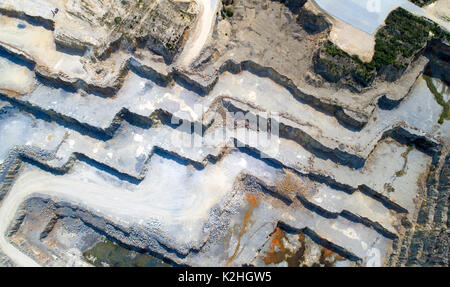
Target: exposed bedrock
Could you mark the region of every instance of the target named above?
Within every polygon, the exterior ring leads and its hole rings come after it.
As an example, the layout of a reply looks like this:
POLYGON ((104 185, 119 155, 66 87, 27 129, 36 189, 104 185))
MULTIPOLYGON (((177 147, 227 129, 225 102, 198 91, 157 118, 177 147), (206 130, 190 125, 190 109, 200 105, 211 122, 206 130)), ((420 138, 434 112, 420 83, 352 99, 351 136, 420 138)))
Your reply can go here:
POLYGON ((245 174, 241 178, 242 183, 246 185, 262 191, 282 201, 287 205, 291 205, 294 200, 300 201, 303 206, 309 210, 318 214, 323 217, 328 218, 336 218, 340 216, 345 218, 351 221, 365 225, 370 228, 372 228, 384 236, 391 239, 396 239, 397 235, 384 228, 380 223, 371 221, 370 219, 358 216, 349 211, 345 210, 339 213, 335 212, 331 212, 311 202, 303 195, 298 191, 297 195, 287 194, 281 190, 278 189, 274 186, 269 186, 257 178, 251 175, 245 174))
MULTIPOLYGON (((222 210, 216 210, 212 212, 210 221, 205 227, 211 234, 205 243, 201 244, 199 248, 193 248, 180 250, 180 246, 170 248, 172 244, 165 234, 155 234, 150 226, 132 224, 125 226, 76 204, 69 203, 59 199, 37 194, 24 202, 19 210, 15 219, 11 225, 7 236, 14 238, 24 221, 31 221, 27 217, 30 213, 30 209, 50 210, 43 213, 46 216, 40 216, 38 220, 45 220, 47 224, 41 224, 42 228, 36 231, 40 242, 46 239, 53 231, 58 221, 67 218, 80 220, 83 224, 97 233, 117 241, 131 249, 140 252, 149 253, 156 257, 165 259, 176 265, 204 265, 208 257, 208 250, 215 249, 226 243, 228 225, 232 223, 231 219, 238 210, 236 206, 237 202, 230 204, 222 210)), ((321 236, 310 227, 299 228, 282 221, 272 223, 283 229, 292 232, 303 233, 310 237, 316 244, 333 251, 351 261, 360 262, 361 258, 345 248, 321 236)), ((266 194, 271 197, 277 192, 274 187, 267 186, 264 182, 253 176, 244 174, 237 180, 243 184, 243 191, 246 192, 266 194)), ((277 198, 285 203, 286 198, 277 198)), ((305 204, 306 209, 310 209, 310 204, 305 204)), ((41 247, 40 251, 45 253, 46 249, 41 247)), ((25 247, 25 252, 32 256, 29 252, 25 247)), ((327 214, 319 214, 326 218, 327 214)), ((311 212, 317 212, 312 207, 311 212)), ((232 195, 231 202, 236 195, 232 195)))
POLYGON ((273 0, 271 1, 279 2, 285 5, 292 13, 292 14, 297 15, 297 22, 310 34, 315 34, 323 32, 328 29, 331 25, 322 13, 314 13, 307 9, 302 8, 308 0, 294 1, 296 0, 273 0))
MULTIPOLYGON (((408 93, 408 89, 420 73, 423 68, 425 57, 420 57, 409 65, 402 77, 394 82, 387 82, 381 79, 369 88, 352 89, 347 83, 340 85, 330 84, 311 71, 314 67, 314 56, 319 48, 329 37, 326 29, 323 33, 308 34, 298 22, 302 20, 302 11, 321 14, 310 7, 302 6, 303 1, 298 2, 300 14, 293 13, 289 8, 289 3, 282 1, 268 1, 258 2, 242 0, 234 9, 234 17, 218 17, 218 21, 208 47, 204 49, 198 59, 198 64, 193 68, 192 77, 200 78, 209 83, 215 79, 215 72, 220 70, 227 61, 232 60, 236 63, 250 61, 265 67, 270 67, 293 82, 298 89, 308 95, 299 95, 299 97, 306 98, 313 96, 326 104, 341 106, 346 114, 359 122, 359 124, 349 126, 357 127, 365 124, 373 111, 374 104, 379 97, 385 95, 391 99, 397 100, 404 97, 408 93), (270 49, 264 49, 257 46, 262 43, 274 47, 270 49)), ((355 46, 350 39, 349 45, 355 46)), ((337 109, 331 113, 340 113, 337 109)))
POLYGON ((197 14, 194 2, 160 1, 123 1, 119 2, 113 1, 92 1, 88 3, 77 0, 70 1, 52 1, 48 3, 41 3, 27 2, 18 4, 5 2, 0 10, 5 15, 27 21, 29 24, 46 28, 54 33, 54 40, 61 49, 67 51, 72 49, 76 53, 87 51, 100 58, 108 57, 119 46, 124 50, 134 51, 138 46, 148 49, 161 56, 170 64, 184 43, 186 34, 193 24, 197 14), (80 30, 84 30, 81 34, 80 30))
MULTIPOLYGON (((130 112, 128 109, 124 108, 114 117, 114 121, 108 127, 104 129, 89 125, 67 116, 63 115, 52 110, 44 110, 18 98, 9 97, 0 93, 0 99, 7 101, 13 104, 23 110, 30 113, 39 118, 48 121, 55 121, 68 128, 73 129, 79 132, 101 140, 106 140, 112 138, 119 127, 122 120, 125 120, 131 124, 145 128, 150 128, 153 122, 156 120, 170 125, 172 115, 166 111, 158 110, 146 117, 130 112)), ((293 140, 315 154, 324 158, 329 158, 336 162, 355 168, 361 168, 364 164, 364 159, 354 155, 335 149, 328 148, 301 130, 283 123, 278 123, 280 127, 280 137, 293 140)), ((226 107, 230 112, 242 111, 231 103, 227 102, 226 107)), ((190 123, 191 126, 200 123, 190 123)), ((203 126, 202 131, 207 129, 203 126)))
POLYGON ((20 170, 21 165, 25 158, 32 159, 36 162, 44 161, 52 159, 54 157, 54 153, 50 151, 47 151, 31 147, 17 146, 10 150, 7 157, 1 165, 0 163, 0 203, 6 195, 11 187, 14 183, 14 180, 20 170))
POLYGON ((354 113, 350 116, 341 106, 327 103, 311 95, 304 93, 296 86, 292 80, 270 67, 264 67, 252 61, 245 61, 240 63, 236 63, 229 59, 222 67, 220 70, 222 72, 227 71, 236 74, 242 71, 248 71, 260 77, 272 79, 276 83, 286 88, 294 97, 300 101, 303 101, 322 112, 333 115, 344 125, 351 128, 362 129, 367 122, 368 118, 362 115, 363 114, 354 113))
MULTIPOLYGON (((138 184, 142 181, 144 174, 140 179, 118 171, 114 168, 94 160, 83 154, 75 153, 71 156, 69 161, 60 167, 54 167, 50 166, 35 156, 23 151, 20 155, 21 160, 34 165, 41 169, 57 175, 63 175, 69 172, 77 160, 93 166, 118 178, 121 180, 129 182, 133 184, 138 184)), ((251 155, 264 161, 275 167, 291 170, 299 175, 308 177, 315 181, 326 184, 330 186, 351 194, 358 190, 369 196, 381 202, 387 208, 402 213, 407 211, 394 203, 386 197, 374 191, 368 187, 363 185, 355 188, 336 182, 329 177, 311 173, 309 174, 302 174, 284 165, 280 162, 274 159, 267 159, 262 158, 258 155, 258 151, 251 148, 243 147, 239 148, 242 153, 251 155)), ((200 163, 187 159, 183 158, 176 154, 165 151, 156 147, 154 153, 163 156, 167 155, 184 165, 191 165, 200 170, 204 169, 206 163, 200 163)), ((360 218, 344 211, 341 215, 353 221, 364 224, 368 226, 373 227, 389 238, 393 237, 392 233, 388 232, 377 224, 369 222, 370 220, 360 218)), ((274 189, 258 182, 258 184, 265 193, 268 193, 288 204, 293 200, 277 193, 274 189)), ((226 154, 222 153, 219 157, 213 157, 210 155, 204 160, 216 164, 226 154)), ((18 166, 13 166, 7 174, 13 174, 18 171, 18 166)), ((338 213, 332 213, 320 212, 328 218, 330 213, 334 219, 338 213)), ((1 191, 5 192, 9 189, 9 185, 4 185, 1 191)), ((306 207, 315 206, 301 201, 306 207)), ((318 208, 310 208, 316 211, 318 208)), ((237 145, 242 147, 242 144, 237 145)), ((249 177, 244 177, 244 180, 249 177)))
MULTIPOLYGON (((421 138, 416 136, 411 136, 405 131, 400 130, 392 133, 391 136, 400 138, 400 139, 409 144, 414 144, 425 151, 429 153, 435 152, 436 145, 434 144, 427 143, 427 140, 421 138)), ((354 216, 350 213, 342 212, 341 216, 355 222, 361 223, 374 229, 383 234, 389 238, 392 238, 392 234, 383 229, 377 224, 360 217, 354 216)), ((89 164, 93 164, 97 166, 101 169, 118 177, 123 180, 126 180, 123 176, 106 166, 99 165, 94 161, 87 159, 82 155, 79 157, 76 153, 74 159, 80 160, 89 164)), ((42 164, 38 164, 38 168, 62 175, 66 173, 72 164, 69 164, 62 169, 56 169, 49 168, 42 164)), ((319 215, 326 218, 332 217, 336 218, 336 213, 331 213, 332 215, 320 209, 319 215)), ((269 188, 265 185, 257 183, 261 189, 266 191, 263 193, 276 194, 273 192, 268 192, 269 188)), ((313 205, 303 202, 305 207, 310 208, 313 212, 317 212, 318 209, 313 205)), ((276 164, 280 168, 284 167, 283 165, 272 159, 268 159, 271 164, 276 164)), ((253 152, 245 148, 239 148, 242 152, 251 154, 253 152)), ((281 201, 289 204, 288 200, 281 198, 281 201)), ((25 161, 35 164, 37 162, 34 162, 27 159, 25 161)), ((362 192, 365 188, 359 187, 362 192)), ((313 178, 318 176, 311 175, 312 179, 313 178)), ((352 188, 353 192, 356 189, 352 188)), ((213 161, 217 163, 217 160, 213 161)), ((29 158, 25 156, 24 158, 29 158)))
POLYGON ((397 100, 393 100, 388 97, 385 95, 384 95, 378 99, 378 107, 381 109, 388 110, 392 110, 398 107, 402 101, 404 99, 397 100))
POLYGON ((425 51, 425 54, 430 60, 428 64, 425 68, 425 74, 429 75, 433 77, 439 78, 446 82, 447 85, 450 85, 450 65, 449 67, 450 59, 450 46, 447 44, 435 39, 434 39, 429 42, 425 51))
POLYGON ((327 21, 324 15, 320 14, 315 14, 308 10, 304 9, 302 10, 301 10, 297 19, 298 23, 300 23, 308 33, 313 34, 321 33, 330 28, 331 24, 327 21))
MULTIPOLYGON (((343 123, 351 127, 359 129, 367 123, 368 117, 366 112, 351 110, 348 108, 342 108, 343 105, 335 104, 327 101, 312 94, 301 92, 298 87, 294 82, 297 82, 295 78, 291 78, 278 71, 265 65, 258 64, 253 60, 239 62, 241 67, 232 69, 224 62, 217 71, 230 71, 234 70, 237 72, 241 70, 251 71, 262 76, 270 78, 279 84, 283 85, 289 90, 299 99, 305 101, 318 109, 334 115, 343 123)), ((112 95, 121 87, 120 80, 124 76, 120 72, 112 84, 104 85, 100 85, 93 83, 88 83, 78 80, 67 79, 59 77, 57 81, 61 84, 67 85, 71 88, 75 89, 83 87, 88 91, 101 94, 112 95)), ((208 93, 217 81, 217 76, 214 80, 208 81, 210 84, 205 85, 204 82, 201 84, 190 77, 190 72, 186 73, 180 71, 174 68, 173 77, 191 89, 200 93, 208 93)), ((149 74, 163 84, 168 83, 172 77, 170 77, 171 73, 167 74, 163 74, 155 75, 154 70, 149 74)), ((45 78, 56 76, 41 71, 41 75, 45 78)), ((141 72, 148 72, 152 68, 141 66, 141 72)), ((133 63, 133 68, 137 67, 136 63, 133 63)), ((123 68, 128 69, 129 67, 123 68)))
POLYGON ((449 250, 448 243, 448 210, 450 165, 450 157, 446 156, 438 178, 439 181, 432 186, 433 182, 428 183, 429 187, 426 198, 422 204, 415 227, 415 231, 412 237, 409 249, 408 256, 406 263, 407 266, 448 266, 448 254, 449 250))
POLYGON ((448 72, 448 45, 419 30, 408 31, 429 41, 416 45, 420 51, 405 65, 394 62, 375 71, 380 75, 344 71, 344 65, 367 65, 361 61, 353 62, 327 41, 339 27, 338 23, 303 0, 269 1, 239 0, 218 2, 77 0, 65 1, 0 1, 0 220, 0 265, 89 266, 107 266, 108 262, 94 257, 97 253, 113 249, 114 256, 145 258, 146 264, 168 263, 177 266, 448 266, 448 179, 449 173, 448 72), (313 73, 314 68, 321 70, 330 83, 313 73))
POLYGON ((300 229, 291 226, 281 221, 278 224, 279 227, 284 230, 288 232, 295 233, 303 233, 309 236, 313 241, 322 246, 333 251, 350 260, 356 262, 360 261, 360 258, 359 258, 355 255, 341 247, 325 239, 320 237, 317 233, 312 230, 308 228, 300 229))
POLYGON ((7 257, 7 256, 0 252, 0 266, 3 267, 12 267, 16 265, 7 257))
MULTIPOLYGON (((260 77, 267 78, 284 87, 297 99, 308 104, 322 112, 333 115, 343 124, 349 127, 360 129, 365 125, 367 119, 361 118, 354 118, 355 115, 349 116, 341 106, 326 103, 315 97, 301 92, 290 79, 270 67, 264 67, 252 61, 244 61, 239 63, 229 60, 223 64, 219 70, 219 74, 227 72, 234 74, 238 74, 243 71, 247 71, 260 77)), ((152 80, 155 79, 157 83, 164 85, 174 79, 178 84, 203 96, 207 95, 211 92, 218 80, 218 76, 206 86, 192 79, 186 74, 175 69, 172 74, 167 75, 155 74, 154 70, 141 64, 135 60, 130 60, 129 65, 141 75, 145 76, 152 80)))
MULTIPOLYGON (((110 97, 116 94, 123 85, 123 81, 129 69, 134 70, 139 75, 155 81, 158 85, 165 86, 173 80, 182 86, 203 96, 207 95, 211 92, 218 80, 219 75, 210 83, 207 86, 192 79, 185 73, 175 69, 171 73, 164 75, 147 66, 140 63, 132 57, 128 59, 116 78, 112 84, 104 85, 100 86, 93 83, 88 83, 80 79, 71 79, 56 75, 51 74, 37 66, 33 59, 23 54, 14 51, 0 45, 5 52, 11 57, 16 57, 25 61, 36 71, 37 78, 44 84, 58 88, 63 88, 73 92, 82 89, 88 92, 104 97, 110 97)), ((367 116, 353 112, 349 115, 341 106, 333 104, 327 103, 311 95, 302 92, 298 88, 290 79, 271 68, 262 66, 252 61, 245 61, 237 64, 233 60, 229 60, 219 68, 219 74, 226 72, 237 74, 243 71, 247 71, 260 77, 267 78, 284 87, 297 99, 308 104, 322 112, 335 116, 342 124, 350 128, 359 129, 363 128, 368 119, 367 116)))
POLYGON ((433 163, 435 166, 439 160, 439 159, 442 154, 442 145, 435 141, 431 140, 425 136, 411 133, 407 130, 400 126, 394 128, 383 133, 383 137, 390 137, 396 140, 401 143, 409 146, 413 146, 419 150, 432 157, 433 163))
MULTIPOLYGON (((76 152, 71 155, 68 161, 59 166, 54 167, 47 164, 43 161, 38 159, 25 153, 21 156, 26 162, 31 163, 41 168, 41 169, 53 172, 57 174, 63 174, 69 171, 74 162, 81 161, 95 166, 112 174, 118 178, 135 184, 141 181, 145 167, 142 171, 141 176, 136 177, 117 170, 117 169, 81 153, 76 152)), ((362 185, 357 187, 352 187, 338 182, 334 179, 328 176, 324 176, 319 174, 310 173, 305 175, 316 181, 321 182, 349 193, 353 193, 358 189, 367 194, 376 198, 380 198, 383 203, 390 209, 400 212, 404 212, 404 209, 400 208, 393 203, 376 192, 372 191, 370 188, 366 188, 362 185)), ((199 169, 203 169, 208 162, 217 163, 221 157, 217 157, 213 155, 206 156, 203 161, 193 160, 186 158, 171 151, 167 151, 161 148, 155 147, 153 152, 160 155, 166 154, 180 162, 183 162, 199 169)), ((260 150, 248 147, 240 147, 239 150, 244 153, 253 155, 258 158, 260 158, 260 150)), ((269 158, 264 160, 281 168, 284 168, 293 169, 285 165, 278 160, 269 158)), ((234 144, 237 146, 243 146, 241 142, 240 144, 234 144)))
MULTIPOLYGON (((0 94, 0 99, 8 101, 23 110, 32 114, 36 117, 45 121, 54 121, 63 126, 76 131, 82 134, 104 141, 111 139, 119 128, 123 120, 133 125, 146 129, 150 129, 154 122, 158 122, 176 128, 184 124, 192 127, 185 132, 191 133, 195 132, 194 125, 200 125, 203 133, 209 128, 199 123, 182 120, 177 124, 171 124, 173 115, 168 112, 159 109, 147 117, 132 113, 128 109, 124 108, 114 117, 114 121, 108 127, 104 129, 81 123, 77 120, 50 110, 44 110, 27 102, 0 94)), ((364 166, 366 159, 359 156, 342 151, 338 149, 331 149, 325 146, 320 142, 314 139, 306 133, 298 128, 281 123, 277 123, 272 119, 272 125, 279 124, 279 137, 292 140, 320 158, 329 159, 341 165, 346 165, 352 168, 359 169, 364 166)), ((402 144, 414 146, 432 157, 440 150, 439 143, 430 140, 423 136, 415 135, 400 126, 398 126, 384 132, 382 138, 390 137, 395 139, 402 144)), ((243 110, 233 105, 232 102, 227 101, 225 106, 228 111, 235 112, 241 111, 252 115, 251 112, 243 110)), ((250 128, 257 129, 251 125, 250 128)), ((256 119, 256 114, 252 116, 256 119)))
POLYGON ((13 10, 15 9, 0 8, 0 14, 2 14, 11 17, 22 19, 29 23, 29 24, 37 26, 41 26, 49 30, 54 30, 55 22, 50 19, 41 16, 35 15, 27 15, 25 12, 21 11, 13 10))
MULTIPOLYGON (((64 252, 75 250, 79 250, 75 266, 79 266, 83 259, 81 254, 98 242, 100 236, 104 236, 122 244, 127 248, 139 253, 148 253, 158 258, 162 258, 161 255, 152 251, 162 248, 166 251, 161 254, 174 253, 175 258, 185 256, 182 254, 177 254, 175 250, 171 250, 162 246, 151 232, 147 231, 142 227, 124 226, 99 216, 93 212, 73 204, 37 194, 25 200, 22 204, 19 210, 16 218, 9 228, 8 235, 14 242, 19 239, 25 239, 27 243, 22 243, 22 248, 28 255, 33 257, 30 251, 34 247, 40 250, 39 257, 48 258, 47 264, 52 265, 65 264, 64 252), (84 237, 68 239, 64 236, 73 236, 73 232, 84 237), (46 239, 51 237, 53 241, 48 243, 46 239), (41 213, 39 217, 35 216, 37 212, 41 213), (64 230, 69 231, 69 234, 65 235, 64 230), (28 229, 37 229, 32 232, 28 229), (58 239, 63 241, 58 242, 58 239), (60 225, 63 224, 64 228, 60 225)), ((166 256, 165 260, 169 260, 170 264, 178 265, 169 259, 170 256, 166 256)))
POLYGON ((448 266, 448 209, 449 189, 448 184, 449 174, 449 156, 444 155, 437 164, 433 165, 427 177, 426 183, 427 189, 420 204, 420 208, 416 219, 412 222, 407 220, 402 223, 405 227, 405 234, 393 241, 393 251, 388 262, 388 266, 448 266))
MULTIPOLYGON (((334 115, 342 122, 352 127, 361 128, 367 120, 367 116, 354 111, 348 112, 339 105, 328 103, 324 100, 300 91, 291 79, 276 71, 274 68, 263 66, 252 60, 244 61, 237 63, 230 60, 222 64, 218 70, 220 74, 226 71, 237 73, 244 70, 261 76, 270 78, 277 83, 284 86, 296 97, 300 100, 305 101, 318 109, 334 115)), ((18 56, 24 57, 35 65, 36 72, 45 80, 54 81, 55 85, 74 90, 81 88, 100 95, 111 96, 121 87, 123 78, 130 66, 136 70, 137 62, 128 60, 126 65, 123 66, 120 71, 113 72, 114 76, 112 81, 107 83, 95 83, 99 81, 72 78, 55 73, 46 67, 36 64, 36 59, 11 47, 3 45, 3 48, 9 49, 18 56)), ((206 85, 197 81, 192 79, 186 72, 182 72, 176 68, 173 68, 173 72, 169 72, 169 74, 163 74, 155 75, 154 70, 150 72, 150 76, 160 81, 163 85, 173 79, 179 83, 201 94, 208 94, 214 86, 217 81, 218 75, 206 85)), ((148 72, 153 69, 140 66, 141 72, 148 72)))
MULTIPOLYGON (((314 139, 305 132, 298 128, 281 123, 277 122, 273 119, 271 119, 269 124, 279 126, 279 137, 291 140, 303 146, 304 148, 313 153, 318 157, 331 160, 342 165, 346 165, 353 168, 357 169, 363 167, 365 160, 362 158, 355 155, 344 152, 338 149, 331 149, 325 146, 318 141, 314 139)), ((235 106, 231 102, 227 102, 226 109, 233 113, 240 112, 245 112, 248 118, 252 117, 252 116, 249 116, 248 111, 242 110, 235 106)), ((264 122, 268 122, 265 118, 264 122)), ((256 118, 256 115, 253 117, 256 118)))
MULTIPOLYGON (((406 210, 384 196, 365 185, 351 186, 339 183, 338 179, 312 172, 306 175, 317 181, 322 182, 339 189, 352 193, 358 189, 366 194, 379 200, 390 209, 403 213, 406 210)), ((414 146, 418 149, 435 158, 439 151, 439 144, 429 140, 425 137, 411 134, 410 132, 401 127, 396 128, 386 131, 383 137, 391 137, 404 144, 414 146)), ((67 172, 76 160, 80 160, 84 162, 91 163, 98 166, 102 169, 107 170, 120 179, 135 183, 139 182, 142 178, 145 171, 145 167, 141 172, 139 176, 130 175, 123 171, 120 171, 79 152, 74 152, 68 161, 57 167, 55 171, 59 174, 67 172)), ((189 159, 175 153, 156 146, 151 153, 164 154, 170 154, 183 162, 186 162, 199 169, 203 168, 206 163, 211 162, 215 162, 218 160, 212 155, 208 155, 201 161, 189 159)), ((337 156, 331 151, 318 144, 318 146, 312 150, 314 154, 335 160, 340 164, 348 164, 346 157, 355 157, 344 153, 338 153, 337 156)), ((126 116, 119 116, 118 119, 124 119, 133 124, 145 128, 151 127, 153 121, 148 118, 144 118, 137 116, 135 119, 133 113, 126 116)), ((52 118, 62 125, 83 133, 83 129, 78 127, 75 122, 75 128, 65 122, 64 117, 60 118, 52 118)), ((259 157, 264 151, 250 147, 240 148, 240 150, 246 153, 250 152, 259 157)), ((102 131, 102 136, 98 136, 98 130, 94 130, 94 138, 102 140, 106 140, 113 136, 113 134, 102 131)), ((166 113, 156 113, 154 118, 160 118, 160 122, 166 122, 170 116, 166 113)), ((284 164, 278 159, 271 158, 267 159, 281 167, 290 168, 284 164)), ((54 168, 42 162, 35 163, 45 170, 50 170, 54 168)), ((308 147, 308 142, 301 138, 295 138, 300 145, 308 147)), ((23 157, 28 163, 31 159, 25 153, 23 157)), ((358 164, 364 164, 365 159, 358 158, 358 164)), ((32 113, 39 118, 46 118, 41 116, 32 110, 32 113)), ((242 143, 234 145, 242 147, 242 143)), ((113 129, 106 129, 116 131, 117 126, 113 129)), ((117 119, 116 126, 120 123, 117 119)), ((287 137, 293 136, 287 133, 287 137)), ((91 136, 91 133, 84 133, 91 136)))

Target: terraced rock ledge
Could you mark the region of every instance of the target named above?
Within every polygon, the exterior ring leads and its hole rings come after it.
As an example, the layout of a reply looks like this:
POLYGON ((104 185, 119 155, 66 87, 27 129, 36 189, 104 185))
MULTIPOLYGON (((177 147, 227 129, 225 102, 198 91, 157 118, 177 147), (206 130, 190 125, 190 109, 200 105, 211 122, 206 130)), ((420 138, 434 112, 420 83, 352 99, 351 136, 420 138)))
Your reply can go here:
MULTIPOLYGON (((0 1, 0 266, 401 266, 448 266, 448 184, 450 127, 448 120, 448 31, 427 19, 409 15, 405 10, 393 10, 378 34, 399 32, 389 25, 401 16, 431 29, 414 47, 401 48, 404 58, 374 68, 370 81, 349 71, 337 81, 317 63, 324 57, 335 64, 343 61, 353 68, 372 65, 344 52, 333 42, 339 19, 318 8, 316 1, 257 1, 251 0, 215 1, 186 1, 166 0, 118 1, 41 0, 37 1, 0 1), (388 65, 401 67, 401 72, 389 70, 388 65)), ((391 45, 414 43, 407 37, 391 45)), ((381 55, 375 46, 374 62, 381 55)))

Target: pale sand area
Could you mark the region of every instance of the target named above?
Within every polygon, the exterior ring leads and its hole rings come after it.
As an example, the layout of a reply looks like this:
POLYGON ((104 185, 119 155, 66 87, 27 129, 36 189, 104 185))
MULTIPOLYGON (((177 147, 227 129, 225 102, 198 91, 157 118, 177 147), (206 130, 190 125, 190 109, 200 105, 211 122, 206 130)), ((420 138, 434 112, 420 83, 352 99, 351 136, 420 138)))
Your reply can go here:
POLYGON ((375 0, 342 0, 338 1, 332 0, 315 0, 316 4, 329 14, 367 33, 374 35, 379 28, 379 27, 383 25, 386 18, 390 12, 398 7, 401 7, 418 16, 425 16, 424 11, 419 7, 406 0, 385 0, 381 1, 375 0))
POLYGON ((330 41, 346 52, 350 55, 357 55, 362 61, 369 62, 372 60, 375 50, 375 37, 362 31, 357 29, 350 25, 338 19, 333 19, 333 26, 330 35, 330 41))
POLYGON ((442 26, 449 31, 450 31, 450 1, 446 0, 439 0, 435 2, 423 8, 423 9, 428 17, 442 26))
POLYGON ((35 86, 34 77, 34 73, 24 66, 18 65, 4 58, 0 58, 0 92, 7 93, 14 93, 23 94, 31 92, 35 86))
POLYGON ((374 36, 356 28, 337 18, 330 15, 324 11, 313 1, 308 1, 304 7, 314 13, 322 13, 332 25, 329 40, 350 55, 357 55, 362 61, 369 62, 371 61, 374 54, 375 40, 374 36))

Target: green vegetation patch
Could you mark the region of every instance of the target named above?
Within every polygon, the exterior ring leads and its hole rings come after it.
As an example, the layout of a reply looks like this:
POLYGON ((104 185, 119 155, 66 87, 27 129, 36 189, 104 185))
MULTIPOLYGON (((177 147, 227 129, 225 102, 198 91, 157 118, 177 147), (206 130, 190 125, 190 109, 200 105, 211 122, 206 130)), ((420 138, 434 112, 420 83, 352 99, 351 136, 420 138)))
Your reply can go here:
POLYGON ((89 263, 97 267, 165 267, 170 266, 159 259, 151 255, 139 253, 129 249, 125 248, 118 244, 104 238, 93 247, 83 253, 84 259, 89 263))
POLYGON ((234 14, 233 10, 233 6, 234 0, 222 0, 222 8, 221 13, 223 18, 227 17, 229 18, 233 16, 234 14))
POLYGON ((434 96, 437 103, 443 107, 443 108, 442 112, 438 121, 439 124, 443 124, 445 119, 446 120, 450 120, 450 115, 449 111, 450 109, 449 102, 444 100, 443 94, 438 92, 437 89, 433 83, 431 76, 423 75, 424 78, 430 91, 431 91, 434 96))
POLYGON ((413 150, 413 146, 408 146, 406 151, 403 153, 402 154, 402 158, 404 159, 404 163, 402 169, 396 172, 396 176, 399 177, 403 176, 405 174, 405 170, 407 165, 407 157, 409 153, 413 150))
POLYGON ((418 6, 422 7, 430 4, 436 1, 437 0, 408 0, 411 2, 417 5, 418 6))
POLYGON ((121 23, 122 21, 121 17, 115 17, 114 20, 115 24, 117 25, 121 23))
MULTIPOLYGON (((363 62, 356 56, 351 56, 346 53, 329 41, 324 44, 319 53, 321 59, 325 58, 337 65, 342 67, 342 77, 348 81, 357 83, 365 87, 370 85, 376 76, 384 75, 386 80, 391 81, 395 81, 401 76, 413 59, 416 54, 425 47, 428 40, 435 38, 445 41, 450 41, 450 34, 439 27, 439 25, 424 18, 415 16, 402 8, 398 8, 389 14, 383 27, 378 31, 375 37, 376 42, 374 55, 372 61, 368 63, 363 62)), ((322 75, 332 71, 325 70, 322 75)), ((329 68, 335 66, 328 64, 329 68)))
POLYGON ((386 191, 390 193, 395 192, 395 188, 389 183, 385 183, 384 187, 386 191))

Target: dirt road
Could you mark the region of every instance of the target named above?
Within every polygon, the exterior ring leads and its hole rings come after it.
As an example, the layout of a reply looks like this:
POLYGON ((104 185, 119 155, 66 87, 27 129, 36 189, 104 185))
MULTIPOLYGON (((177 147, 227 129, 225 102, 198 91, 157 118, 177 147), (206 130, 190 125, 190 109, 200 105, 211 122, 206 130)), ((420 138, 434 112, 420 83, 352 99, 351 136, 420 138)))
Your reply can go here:
POLYGON ((185 45, 184 49, 180 55, 178 62, 178 64, 185 67, 190 65, 200 53, 204 46, 213 28, 216 15, 218 0, 195 0, 199 6, 199 13, 197 18, 197 22, 185 45))

